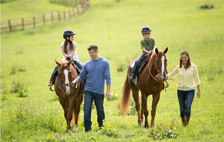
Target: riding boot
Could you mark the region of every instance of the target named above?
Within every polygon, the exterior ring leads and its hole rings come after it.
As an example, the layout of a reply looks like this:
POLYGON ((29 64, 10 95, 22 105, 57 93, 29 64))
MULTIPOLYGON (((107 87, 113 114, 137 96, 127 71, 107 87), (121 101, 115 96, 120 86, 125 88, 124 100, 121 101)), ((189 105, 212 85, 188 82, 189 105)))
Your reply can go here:
POLYGON ((186 126, 186 120, 187 118, 185 114, 183 117, 181 117, 183 125, 184 126, 186 126))
POLYGON ((181 117, 182 123, 184 127, 185 125, 184 126, 185 121, 185 117, 181 117))
POLYGON ((187 117, 185 113, 184 118, 184 126, 188 125, 187 124, 187 117))
POLYGON ((52 85, 53 81, 53 78, 50 78, 50 80, 48 84, 48 86, 52 85))
POLYGON ((133 80, 135 79, 135 76, 132 76, 128 79, 133 80))
POLYGON ((188 125, 190 118, 190 114, 187 118, 186 125, 188 125))

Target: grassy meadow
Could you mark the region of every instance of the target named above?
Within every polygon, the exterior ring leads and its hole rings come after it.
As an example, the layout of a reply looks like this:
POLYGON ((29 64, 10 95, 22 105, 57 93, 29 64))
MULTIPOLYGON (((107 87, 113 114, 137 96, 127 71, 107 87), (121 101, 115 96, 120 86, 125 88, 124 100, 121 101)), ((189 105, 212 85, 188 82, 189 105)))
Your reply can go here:
MULTIPOLYGON (((1 101, 0 107, 1 111, 1 141, 61 141, 153 141, 154 138, 164 141, 224 141, 224 102, 224 41, 224 4, 223 0, 172 0, 168 1, 160 0, 156 1, 150 0, 119 0, 90 0, 90 8, 81 15, 70 20, 45 26, 39 28, 3 34, 1 34, 1 101), (179 106, 176 93, 177 85, 177 78, 169 81, 170 86, 166 91, 162 91, 159 103, 158 102, 155 120, 155 128, 150 128, 138 127, 137 120, 137 116, 132 105, 130 109, 130 113, 125 120, 119 114, 119 110, 118 105, 129 62, 133 59, 141 55, 140 42, 142 38, 140 31, 144 25, 148 25, 152 30, 151 36, 155 38, 158 49, 163 51, 167 46, 169 49, 167 54, 168 64, 167 70, 170 72, 178 65, 181 51, 185 49, 189 51, 192 62, 197 65, 201 84, 201 98, 195 97, 192 106, 191 119, 188 127, 183 127, 179 115, 179 106), (63 115, 63 110, 59 102, 55 93, 50 91, 47 85, 51 74, 55 66, 54 59, 61 61, 62 57, 60 45, 63 40, 62 35, 65 29, 71 29, 76 33, 74 40, 77 44, 77 53, 80 61, 85 62, 90 59, 86 48, 91 44, 97 44, 99 48, 99 55, 107 59, 110 64, 112 83, 111 87, 112 99, 108 101, 105 99, 104 104, 106 116, 105 128, 99 132, 97 121, 97 117, 95 107, 93 107, 92 116, 92 131, 88 133, 84 133, 83 118, 83 109, 81 110, 79 122, 78 132, 71 131, 66 135, 66 122, 63 115), (213 9, 200 9, 199 6, 203 4, 212 4, 216 7, 213 9), (169 131, 163 133, 163 130, 169 131)), ((1 22, 6 22, 9 18, 16 20, 23 17, 28 18, 35 14, 39 16, 53 12, 62 11, 71 7, 51 3, 47 0, 22 0, 1 3, 1 22)), ((151 103, 152 99, 150 95, 148 98, 148 109, 151 113, 151 103)), ((151 115, 147 118, 151 121, 151 115)))

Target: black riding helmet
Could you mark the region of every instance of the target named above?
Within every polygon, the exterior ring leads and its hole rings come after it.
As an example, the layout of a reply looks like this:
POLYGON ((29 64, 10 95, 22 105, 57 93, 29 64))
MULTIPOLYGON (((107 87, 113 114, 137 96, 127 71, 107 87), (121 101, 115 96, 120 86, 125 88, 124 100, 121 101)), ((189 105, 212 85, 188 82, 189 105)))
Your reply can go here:
POLYGON ((72 35, 76 35, 72 30, 68 29, 66 30, 65 30, 63 34, 63 38, 70 42, 71 41, 67 40, 67 37, 70 37, 72 35))
POLYGON ((145 26, 143 27, 142 28, 141 33, 143 34, 147 34, 151 33, 151 31, 150 27, 146 26, 145 26))

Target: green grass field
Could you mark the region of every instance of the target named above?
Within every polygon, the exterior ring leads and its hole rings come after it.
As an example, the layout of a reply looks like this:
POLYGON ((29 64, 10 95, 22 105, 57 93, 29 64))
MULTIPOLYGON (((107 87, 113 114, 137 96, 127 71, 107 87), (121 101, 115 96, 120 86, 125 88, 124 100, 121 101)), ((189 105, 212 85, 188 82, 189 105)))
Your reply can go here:
MULTIPOLYGON (((169 81, 170 86, 166 92, 162 91, 159 103, 158 102, 155 120, 155 125, 161 128, 165 128, 168 124, 171 125, 172 119, 175 123, 170 133, 176 134, 178 138, 160 137, 164 141, 224 141, 224 114, 223 110, 224 90, 224 54, 224 34, 223 30, 224 20, 224 5, 223 0, 206 1, 204 0, 174 0, 166 1, 160 0, 156 1, 148 0, 122 0, 118 2, 114 0, 90 0, 90 8, 81 15, 70 20, 34 29, 3 34, 1 36, 1 137, 1 141, 100 141, 154 141, 150 136, 151 128, 138 127, 137 122, 137 115, 131 110, 133 114, 124 119, 119 114, 118 103, 121 96, 122 87, 126 76, 126 70, 128 65, 131 60, 141 55, 140 42, 142 38, 140 31, 144 25, 150 26, 152 30, 152 37, 156 38, 156 43, 159 50, 164 50, 167 46, 169 50, 167 54, 168 61, 168 65, 167 69, 169 73, 178 65, 181 51, 185 49, 189 51, 192 62, 197 65, 201 82, 201 99, 195 97, 192 106, 192 116, 188 127, 183 127, 179 116, 179 106, 176 94, 177 84, 177 78, 169 81), (72 29, 76 34, 74 39, 77 44, 77 51, 79 58, 83 63, 90 59, 86 48, 91 44, 97 44, 99 48, 99 55, 106 58, 110 64, 112 81, 111 92, 113 96, 112 100, 104 102, 106 117, 106 127, 100 133, 98 129, 95 106, 92 112, 92 132, 85 133, 83 125, 83 110, 81 110, 79 124, 79 131, 66 134, 66 124, 63 114, 63 110, 57 99, 57 95, 53 92, 49 91, 47 84, 55 65, 54 59, 60 61, 62 57, 60 45, 63 41, 62 34, 65 29, 72 29), (16 93, 12 82, 25 86, 24 92, 16 93), (216 7, 213 9, 198 9, 201 4, 212 4, 216 7), (116 71, 125 68, 125 71, 116 71), (18 95, 23 96, 29 95, 26 97, 18 97, 18 95)), ((62 11, 69 8, 65 6, 53 4, 46 0, 21 0, 1 4, 1 22, 6 22, 9 18, 16 20, 23 17, 30 17, 34 14, 38 15, 47 14, 53 12, 62 11), (26 6, 30 4, 32 7, 26 6)), ((148 105, 149 113, 151 110, 151 95, 148 98, 148 105)), ((155 134, 161 134, 161 130, 155 134)), ((149 114, 149 121, 152 119, 149 114)))

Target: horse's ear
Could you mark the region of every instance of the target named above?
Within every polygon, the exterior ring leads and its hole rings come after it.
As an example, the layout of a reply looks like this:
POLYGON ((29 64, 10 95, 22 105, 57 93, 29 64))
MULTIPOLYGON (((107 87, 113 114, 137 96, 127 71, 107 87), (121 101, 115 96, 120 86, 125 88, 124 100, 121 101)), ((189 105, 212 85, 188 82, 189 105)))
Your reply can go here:
POLYGON ((61 63, 60 63, 55 59, 56 64, 60 67, 61 65, 61 63))
POLYGON ((156 46, 155 50, 156 54, 158 54, 158 50, 156 46))
POLYGON ((69 66, 72 62, 74 60, 71 60, 67 63, 68 65, 69 66))
POLYGON ((168 47, 166 47, 165 51, 164 49, 164 53, 165 55, 168 51, 168 47))

